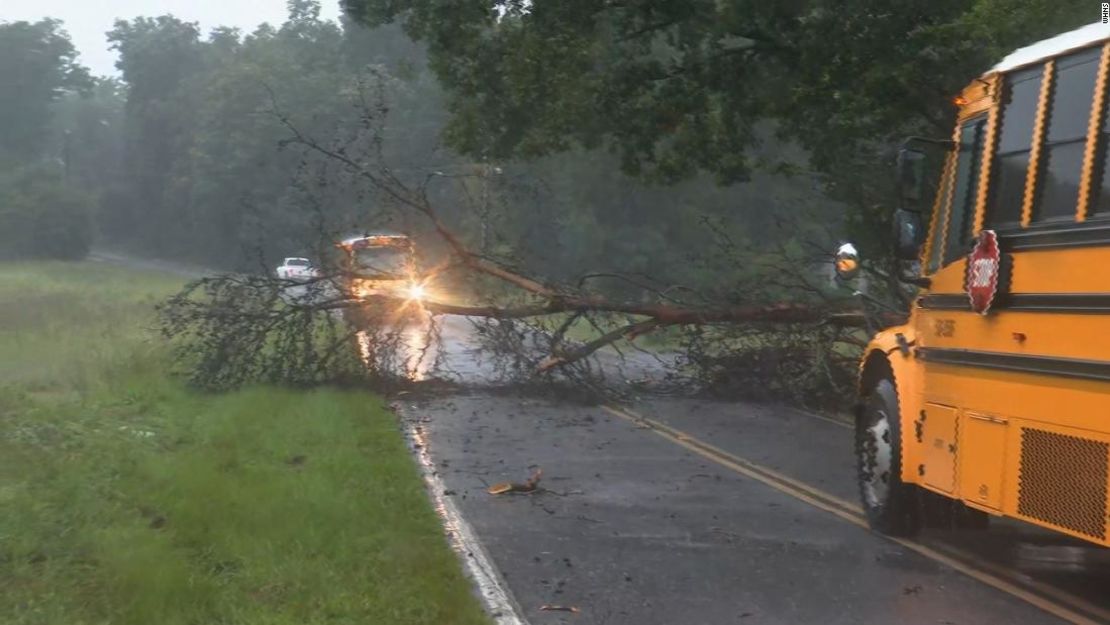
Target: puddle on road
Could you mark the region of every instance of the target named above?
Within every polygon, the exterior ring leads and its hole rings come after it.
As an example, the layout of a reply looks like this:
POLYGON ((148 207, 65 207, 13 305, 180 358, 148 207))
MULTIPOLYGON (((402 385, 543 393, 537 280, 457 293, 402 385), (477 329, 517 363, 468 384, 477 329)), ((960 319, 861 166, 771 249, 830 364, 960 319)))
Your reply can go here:
POLYGON ((1078 573, 1110 575, 1110 552, 1102 548, 1041 530, 1019 526, 1015 523, 1003 521, 986 533, 937 531, 934 535, 942 544, 948 544, 978 555, 985 559, 1024 573, 1070 574, 1078 573))
POLYGON ((1021 543, 1015 546, 1011 556, 1016 567, 1020 570, 1027 572, 1041 571, 1046 572, 1082 572, 1098 567, 1098 558, 1093 558, 1094 550, 1083 546, 1049 546, 1021 543))
MULTIPOLYGON (((408 325, 400 329, 396 337, 397 356, 395 362, 401 368, 401 375, 412 382, 422 382, 429 378, 440 347, 425 323, 408 325)), ((372 332, 362 331, 355 334, 361 360, 369 367, 373 365, 376 336, 372 332)))
POLYGON ((437 343, 432 336, 429 328, 424 323, 417 326, 406 327, 402 332, 402 339, 405 376, 412 381, 417 382, 426 380, 433 363, 435 362, 438 349, 437 343))
MULTIPOLYGON (((430 319, 408 323, 400 321, 381 332, 366 330, 358 332, 355 337, 359 358, 371 369, 381 367, 412 382, 440 380, 476 386, 493 386, 518 383, 521 373, 514 368, 517 363, 503 363, 494 352, 483 351, 481 341, 472 318, 458 315, 441 315, 435 318, 436 329, 432 332, 430 319), (379 358, 375 349, 375 341, 387 342, 396 353, 386 358, 379 358)), ((635 351, 622 354, 600 350, 590 362, 592 371, 619 385, 636 385, 639 389, 657 385, 661 388, 674 386, 676 379, 673 373, 663 362, 635 351)), ((541 351, 527 354, 538 361, 542 356, 541 351)), ((543 346, 536 345, 535 350, 542 350, 543 346)))

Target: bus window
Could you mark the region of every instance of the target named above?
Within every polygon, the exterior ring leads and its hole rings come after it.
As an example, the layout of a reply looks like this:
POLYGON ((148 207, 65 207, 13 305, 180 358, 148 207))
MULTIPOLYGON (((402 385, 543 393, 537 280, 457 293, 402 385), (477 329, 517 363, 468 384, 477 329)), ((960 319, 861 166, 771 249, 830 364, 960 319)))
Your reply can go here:
POLYGON ((409 250, 403 247, 395 246, 366 246, 354 250, 352 259, 355 271, 386 275, 405 275, 409 265, 409 250))
POLYGON ((1098 140, 1093 177, 1091 182, 1092 196, 1088 213, 1088 217, 1104 217, 1110 214, 1110 174, 1106 170, 1108 146, 1110 146, 1110 98, 1107 98, 1104 112, 1102 125, 1098 140))
POLYGON ((1020 223, 1033 131, 1043 74, 1043 65, 1015 72, 1007 77, 1000 118, 1001 124, 995 171, 997 176, 987 213, 987 223, 997 228, 1017 227, 1020 223))
POLYGON ((948 215, 948 233, 946 237, 943 259, 945 265, 967 254, 971 238, 972 219, 974 211, 982 153, 982 140, 986 118, 981 117, 964 122, 961 128, 957 156, 955 185, 948 215))
POLYGON ((1100 52, 1097 48, 1062 57, 1056 63, 1056 74, 1053 84, 1053 93, 1047 121, 1048 126, 1042 158, 1042 177, 1038 184, 1038 198, 1032 218, 1034 222, 1049 220, 1074 220, 1077 211, 1078 195, 1095 82, 1099 66, 1100 52))

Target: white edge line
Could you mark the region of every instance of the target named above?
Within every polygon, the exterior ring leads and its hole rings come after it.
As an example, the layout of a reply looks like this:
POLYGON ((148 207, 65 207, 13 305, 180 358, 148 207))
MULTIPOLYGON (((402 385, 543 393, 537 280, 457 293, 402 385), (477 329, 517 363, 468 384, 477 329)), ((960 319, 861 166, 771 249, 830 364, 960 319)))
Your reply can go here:
MULTIPOLYGON (((416 458, 436 511, 441 518, 448 539, 475 585, 493 621, 499 625, 529 625, 503 579, 494 565, 491 558, 470 525, 464 518, 452 497, 445 495, 446 485, 440 477, 429 454, 427 440, 420 425, 416 424, 411 417, 405 419, 405 432, 416 458)), ((402 410, 400 415, 405 416, 406 411, 402 410)))

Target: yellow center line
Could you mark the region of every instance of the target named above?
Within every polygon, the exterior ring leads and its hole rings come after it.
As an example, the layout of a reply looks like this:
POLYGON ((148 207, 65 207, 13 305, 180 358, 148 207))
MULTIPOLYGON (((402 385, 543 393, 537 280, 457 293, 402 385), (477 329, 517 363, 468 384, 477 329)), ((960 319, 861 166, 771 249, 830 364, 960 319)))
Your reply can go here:
POLYGON ((799 411, 803 414, 808 417, 828 422, 841 427, 849 429, 853 427, 852 423, 843 420, 838 418, 828 417, 814 412, 804 411, 799 411))
MULTIPOLYGON (((613 415, 641 426, 709 460, 836 516, 858 527, 869 529, 861 507, 763 466, 725 451, 668 425, 619 407, 603 405, 602 409, 613 415)), ((1055 601, 1030 591, 1006 579, 1015 576, 1004 571, 993 573, 972 562, 973 557, 954 548, 946 547, 950 555, 915 541, 898 537, 882 536, 908 549, 951 568, 983 583, 1020 599, 1044 611, 1076 625, 1097 625, 1110 620, 1110 612, 1058 589, 1036 582, 1031 582, 1040 592, 1053 596, 1055 601), (1105 621, 1093 620, 1075 609, 1100 615, 1105 621)))
POLYGON ((630 419, 671 439, 690 448, 696 448, 701 455, 707 455, 706 452, 716 461, 746 475, 754 473, 780 484, 785 484, 802 493, 848 512, 862 515, 863 511, 859 505, 821 491, 772 469, 747 460, 657 421, 626 411, 626 414, 621 414, 619 409, 603 406, 606 411, 626 419, 630 419))

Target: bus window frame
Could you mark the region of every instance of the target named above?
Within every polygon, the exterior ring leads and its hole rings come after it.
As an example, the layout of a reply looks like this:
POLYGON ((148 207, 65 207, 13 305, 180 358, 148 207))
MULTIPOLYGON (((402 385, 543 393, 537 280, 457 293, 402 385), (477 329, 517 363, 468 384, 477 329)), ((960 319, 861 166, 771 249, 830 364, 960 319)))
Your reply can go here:
POLYGON ((1032 197, 1031 211, 1029 215, 1029 227, 1044 224, 1066 224, 1078 221, 1078 215, 1084 212, 1082 190, 1083 178, 1091 174, 1087 169, 1088 145, 1092 139, 1091 122, 1096 115, 1095 108, 1099 100, 1096 96, 1105 53, 1105 46, 1089 46, 1059 56, 1046 66, 1046 72, 1051 71, 1051 80, 1046 80, 1048 92, 1044 110, 1038 112, 1041 132, 1038 161, 1035 176, 1035 192, 1032 197), (1052 136, 1057 130, 1058 101, 1061 97, 1060 84, 1063 74, 1090 63, 1095 64, 1088 105, 1087 117, 1082 121, 1083 129, 1082 134, 1063 138, 1052 136), (1050 206, 1045 195, 1053 160, 1051 156, 1053 148, 1079 144, 1084 152, 1079 164, 1075 202, 1075 209, 1070 216, 1066 214, 1043 216, 1050 206))
POLYGON ((991 139, 990 130, 993 119, 988 111, 978 111, 973 114, 959 119, 953 132, 954 147, 945 154, 945 161, 937 188, 937 193, 928 231, 929 235, 921 256, 922 275, 932 275, 962 258, 962 255, 950 258, 948 242, 951 231, 952 208, 958 176, 961 137, 965 127, 971 124, 982 124, 978 140, 978 168, 974 182, 965 190, 971 202, 965 207, 969 240, 976 235, 982 191, 982 176, 989 174, 986 170, 987 154, 991 139))
POLYGON ((1106 171, 1110 166, 1110 126, 1107 119, 1110 114, 1108 97, 1110 66, 1110 41, 1102 45, 1099 69, 1096 78, 1083 165, 1083 172, 1080 184, 1080 196, 1077 208, 1076 222, 1083 223, 1089 220, 1110 220, 1110 211, 1092 216, 1091 212, 1098 194, 1102 191, 1102 181, 1110 172, 1106 171), (1097 170, 1102 160, 1102 172, 1097 170), (1096 180, 1100 185, 1095 186, 1096 180))
POLYGON ((997 100, 990 116, 991 135, 989 159, 989 188, 983 199, 984 205, 976 207, 977 214, 982 213, 982 219, 976 218, 982 228, 990 228, 998 231, 1028 227, 1025 216, 1030 205, 1035 181, 1031 177, 1036 175, 1045 103, 1047 82, 1052 78, 1051 59, 1037 63, 1019 67, 996 77, 997 100), (1036 100, 1031 127, 1026 128, 1028 135, 1028 147, 1021 149, 1010 148, 1003 152, 1003 139, 1007 138, 1007 107, 1014 105, 1013 94, 1014 85, 1038 80, 1036 100), (1026 154, 1026 170, 1018 202, 1016 219, 1000 221, 997 214, 1003 205, 999 195, 1002 191, 999 185, 1000 177, 1004 171, 1002 158, 1018 154, 1026 154), (1031 74, 1014 83, 1013 76, 1026 73, 1031 74), (1033 75, 1032 71, 1038 71, 1039 75, 1033 75))
MULTIPOLYGON (((996 229, 1000 243, 1005 251, 1101 246, 1110 246, 1110 213, 1089 215, 1099 190, 1094 184, 1098 179, 1099 156, 1104 160, 1102 176, 1110 176, 1110 132, 1103 132, 1103 127, 1110 112, 1110 41, 1089 47, 1101 48, 1100 65, 1092 95, 1091 118, 1098 116, 1097 124, 1088 119, 1088 135, 1086 139, 1084 160, 1080 183, 1081 188, 1073 219, 1054 219, 1015 224, 1007 223, 996 229)), ((1040 193, 1042 181, 1038 163, 1030 162, 1026 178, 1032 177, 1032 188, 1026 190, 1032 208, 1033 195, 1040 193)), ((1084 49, 1077 49, 1037 63, 1033 66, 1050 67, 1057 59, 1080 52, 1084 49)), ((989 185, 987 197, 997 193, 997 179, 991 171, 990 179, 981 182, 989 185)), ((977 208, 985 214, 981 228, 991 228, 988 219, 989 205, 983 204, 977 208)), ((992 163, 998 156, 996 142, 990 146, 992 163)), ((1038 106, 1037 119, 1043 124, 1047 110, 1043 111, 1038 106)), ((992 109, 992 117, 1000 116, 1001 102, 992 109)), ((1011 71, 1028 70, 1031 66, 1024 66, 1011 71)), ((997 78, 1001 83, 1010 72, 997 78)), ((1051 102, 1045 102, 1044 106, 1051 107, 1051 102)), ((961 119, 957 129, 965 120, 961 119)), ((1030 132, 1037 132, 1035 126, 1030 132)))
POLYGON ((956 158, 956 149, 945 152, 943 165, 932 212, 929 223, 928 236, 920 257, 920 263, 922 274, 928 276, 936 273, 941 267, 941 256, 936 254, 943 254, 943 228, 947 221, 948 206, 951 198, 956 158))
POLYGON ((978 189, 987 155, 988 125, 991 121, 989 116, 984 112, 959 120, 955 134, 956 147, 953 151, 954 160, 951 187, 946 204, 944 234, 940 251, 940 268, 945 267, 965 257, 969 250, 959 254, 951 243, 951 237, 955 234, 966 237, 955 245, 970 245, 975 236, 975 225, 979 192, 978 189), (966 233, 952 231, 958 225, 953 223, 955 202, 959 199, 954 196, 960 181, 960 158, 962 150, 962 136, 965 130, 977 126, 976 143, 968 153, 972 167, 968 171, 971 178, 965 190, 965 202, 963 220, 960 226, 966 225, 966 233))

